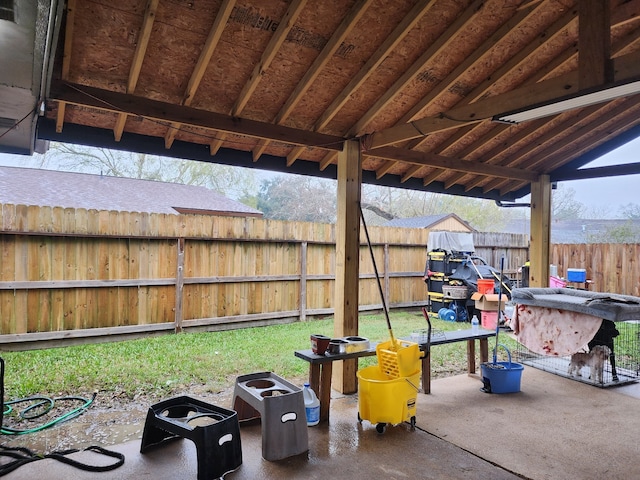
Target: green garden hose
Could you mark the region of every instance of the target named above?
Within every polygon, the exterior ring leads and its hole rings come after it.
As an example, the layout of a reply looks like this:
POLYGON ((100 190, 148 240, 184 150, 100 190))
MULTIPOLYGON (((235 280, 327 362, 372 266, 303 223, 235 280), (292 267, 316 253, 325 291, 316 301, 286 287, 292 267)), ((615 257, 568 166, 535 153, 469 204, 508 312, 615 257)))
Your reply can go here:
POLYGON ((78 396, 69 396, 54 398, 54 399, 43 396, 35 396, 9 401, 4 403, 3 417, 9 414, 13 411, 12 405, 29 402, 34 402, 17 415, 24 420, 32 420, 42 417, 52 410, 56 401, 77 401, 81 403, 79 406, 62 415, 59 416, 44 424, 37 427, 26 429, 20 429, 3 426, 0 430, 0 433, 10 435, 19 435, 37 432, 45 429, 57 424, 76 417, 83 413, 95 400, 97 393, 94 393, 91 398, 87 398, 78 396))

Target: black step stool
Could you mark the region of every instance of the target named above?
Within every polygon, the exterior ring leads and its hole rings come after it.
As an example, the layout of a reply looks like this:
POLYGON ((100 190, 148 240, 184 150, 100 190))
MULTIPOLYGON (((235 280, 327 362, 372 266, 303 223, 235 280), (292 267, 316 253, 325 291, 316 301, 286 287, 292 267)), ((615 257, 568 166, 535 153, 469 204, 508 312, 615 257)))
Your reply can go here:
POLYGON ((236 380, 233 401, 233 409, 238 413, 239 421, 247 421, 260 418, 261 423, 262 445, 262 455, 265 460, 274 461, 301 454, 308 451, 308 430, 303 393, 301 389, 269 371, 239 376, 236 380))
POLYGON ((168 440, 186 438, 194 442, 196 447, 198 466, 198 480, 210 480, 220 478, 227 473, 236 469, 242 464, 242 453, 238 417, 235 411, 222 408, 185 396, 180 396, 163 401, 151 406, 148 411, 143 432, 140 452, 144 453, 168 440))

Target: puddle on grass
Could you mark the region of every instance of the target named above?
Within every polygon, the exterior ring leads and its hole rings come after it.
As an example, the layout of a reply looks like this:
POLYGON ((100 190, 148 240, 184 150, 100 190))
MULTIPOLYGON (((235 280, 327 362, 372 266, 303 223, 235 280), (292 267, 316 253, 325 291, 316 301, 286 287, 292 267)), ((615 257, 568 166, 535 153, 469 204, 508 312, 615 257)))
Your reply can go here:
MULTIPOLYGON (((55 451, 84 448, 95 445, 107 448, 114 445, 141 439, 148 410, 151 405, 164 399, 142 400, 115 403, 107 408, 101 404, 99 396, 85 412, 78 416, 39 431, 18 435, 0 434, 0 445, 7 447, 21 447, 26 448, 37 454, 46 454, 55 451)), ((188 395, 221 407, 229 408, 232 400, 232 388, 223 392, 196 395, 187 392, 175 395, 188 395)), ((35 421, 19 420, 9 417, 3 418, 3 426, 19 429, 31 429, 51 421, 58 413, 51 412, 49 417, 44 417, 35 421)))
MULTIPOLYGON (((18 435, 12 435, 4 434, 0 436, 0 444, 9 447, 24 447, 35 453, 49 453, 53 451, 72 449, 83 449, 89 446, 96 445, 105 447, 141 438, 148 407, 144 408, 137 405, 127 409, 103 409, 91 407, 79 416, 39 431, 18 435)), ((39 424, 20 422, 14 426, 22 429, 33 428, 39 424)))

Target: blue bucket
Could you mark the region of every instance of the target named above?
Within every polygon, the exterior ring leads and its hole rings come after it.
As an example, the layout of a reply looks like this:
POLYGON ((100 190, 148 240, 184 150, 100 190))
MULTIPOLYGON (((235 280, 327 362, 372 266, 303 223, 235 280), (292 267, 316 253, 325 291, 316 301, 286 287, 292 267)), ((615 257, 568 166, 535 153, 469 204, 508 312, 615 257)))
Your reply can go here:
POLYGON ((481 390, 487 393, 510 393, 519 392, 521 387, 521 379, 524 365, 511 361, 511 354, 507 347, 502 344, 497 345, 503 347, 507 353, 508 357, 508 362, 486 362, 481 364, 481 368, 482 380, 484 385, 481 390))

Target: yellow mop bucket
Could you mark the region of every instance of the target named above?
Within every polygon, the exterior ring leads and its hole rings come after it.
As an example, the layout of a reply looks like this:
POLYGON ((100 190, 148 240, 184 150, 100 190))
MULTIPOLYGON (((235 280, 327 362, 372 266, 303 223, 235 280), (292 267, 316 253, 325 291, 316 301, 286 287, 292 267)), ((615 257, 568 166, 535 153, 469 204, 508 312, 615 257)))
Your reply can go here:
POLYGON ((368 421, 376 426, 379 433, 383 433, 386 424, 395 425, 404 422, 410 422, 412 427, 415 427, 416 405, 420 382, 420 370, 416 371, 410 376, 390 379, 376 364, 357 371, 358 383, 358 397, 359 419, 368 421))
POLYGON ((376 353, 380 370, 390 378, 395 379, 403 377, 408 377, 420 372, 421 368, 420 360, 422 356, 418 343, 395 339, 379 343, 376 348, 376 353))

